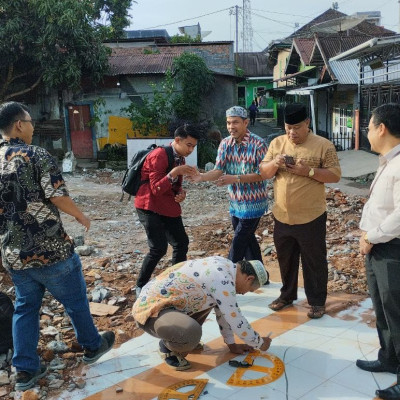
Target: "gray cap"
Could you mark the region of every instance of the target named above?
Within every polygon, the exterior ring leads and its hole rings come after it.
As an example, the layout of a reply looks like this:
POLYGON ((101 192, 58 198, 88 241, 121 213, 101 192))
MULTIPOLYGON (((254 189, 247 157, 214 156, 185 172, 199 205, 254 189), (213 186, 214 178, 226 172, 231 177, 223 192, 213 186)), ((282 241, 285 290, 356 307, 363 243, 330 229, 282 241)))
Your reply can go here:
POLYGON ((226 117, 236 117, 247 118, 247 110, 244 108, 240 106, 234 106, 226 110, 226 117))

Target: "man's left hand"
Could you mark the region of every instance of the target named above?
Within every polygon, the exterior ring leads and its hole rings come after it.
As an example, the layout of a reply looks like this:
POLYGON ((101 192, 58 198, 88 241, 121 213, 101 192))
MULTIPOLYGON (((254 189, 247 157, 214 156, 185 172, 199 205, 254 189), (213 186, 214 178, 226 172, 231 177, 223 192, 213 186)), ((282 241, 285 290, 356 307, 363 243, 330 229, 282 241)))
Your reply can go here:
POLYGON ((296 175, 303 176, 308 176, 311 167, 306 164, 301 158, 295 165, 287 164, 286 165, 287 171, 296 175))
POLYGON ((243 354, 250 351, 254 350, 254 348, 246 344, 239 344, 233 343, 235 344, 230 344, 228 345, 230 352, 237 354, 243 354))
POLYGON ((360 254, 365 255, 369 254, 373 246, 373 244, 369 244, 365 241, 364 237, 366 233, 367 232, 362 232, 361 234, 359 246, 360 250, 360 254))
POLYGON ((177 194, 174 199, 175 199, 175 201, 179 203, 185 200, 186 196, 186 191, 183 190, 177 194))

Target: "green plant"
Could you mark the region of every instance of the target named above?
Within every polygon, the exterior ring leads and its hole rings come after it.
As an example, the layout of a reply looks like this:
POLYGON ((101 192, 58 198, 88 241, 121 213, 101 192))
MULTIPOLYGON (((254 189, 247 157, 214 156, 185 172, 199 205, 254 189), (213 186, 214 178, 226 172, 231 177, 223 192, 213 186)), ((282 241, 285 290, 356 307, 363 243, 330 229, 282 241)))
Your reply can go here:
POLYGON ((200 112, 202 100, 212 89, 215 83, 214 75, 208 68, 204 60, 199 56, 195 54, 186 52, 174 60, 173 65, 173 72, 175 80, 179 83, 182 89, 180 93, 176 95, 173 101, 173 106, 177 117, 191 121, 196 122, 200 112))
POLYGON ((194 38, 186 34, 182 35, 176 34, 170 38, 170 43, 174 44, 185 43, 199 43, 202 41, 200 35, 198 35, 194 38))
POLYGON ((218 144, 209 140, 205 139, 204 140, 200 140, 197 147, 198 147, 198 159, 197 163, 200 168, 204 168, 207 163, 210 162, 215 163, 216 157, 217 156, 218 144))
POLYGON ((172 118, 173 115, 172 100, 175 88, 171 72, 167 71, 165 78, 160 89, 156 84, 151 84, 152 90, 152 95, 142 96, 140 101, 133 102, 127 107, 121 108, 121 113, 126 114, 132 123, 132 128, 135 130, 140 130, 142 134, 146 136, 150 134, 151 131, 156 129, 161 125, 168 124, 172 118))
POLYGON ((98 97, 93 103, 93 115, 88 124, 90 127, 99 126, 100 128, 104 127, 104 123, 102 118, 101 117, 102 115, 111 114, 112 110, 105 110, 106 102, 104 98, 98 97))
POLYGON ((237 65, 235 65, 235 72, 237 76, 242 77, 244 76, 244 70, 237 65))
POLYGON ((143 54, 158 54, 161 52, 157 49, 145 48, 143 50, 143 54))
POLYGON ((120 143, 117 143, 113 144, 106 144, 103 151, 107 152, 106 153, 106 159, 109 161, 126 161, 127 157, 127 146, 119 144, 120 143))

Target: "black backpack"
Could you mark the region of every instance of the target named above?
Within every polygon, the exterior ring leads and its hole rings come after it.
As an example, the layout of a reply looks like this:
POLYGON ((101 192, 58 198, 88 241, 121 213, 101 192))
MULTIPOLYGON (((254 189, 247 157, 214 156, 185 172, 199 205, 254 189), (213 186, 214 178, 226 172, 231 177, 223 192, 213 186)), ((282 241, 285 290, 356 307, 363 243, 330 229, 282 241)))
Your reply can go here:
POLYGON ((129 198, 136 195, 141 185, 147 181, 141 181, 141 171, 145 160, 148 154, 152 151, 158 147, 164 148, 167 154, 168 158, 168 164, 167 173, 171 171, 174 165, 175 161, 172 146, 158 146, 155 144, 151 144, 147 149, 141 150, 134 154, 130 162, 129 166, 124 175, 121 185, 123 192, 120 201, 122 201, 124 196, 124 192, 130 195, 129 198))

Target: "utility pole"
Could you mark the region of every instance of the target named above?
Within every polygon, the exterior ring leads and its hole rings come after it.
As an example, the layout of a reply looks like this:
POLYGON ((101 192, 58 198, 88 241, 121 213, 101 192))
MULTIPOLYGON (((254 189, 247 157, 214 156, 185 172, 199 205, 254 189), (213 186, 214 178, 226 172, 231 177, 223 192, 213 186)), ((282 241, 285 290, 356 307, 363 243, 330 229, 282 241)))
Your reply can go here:
POLYGON ((239 19, 239 7, 240 6, 236 5, 233 10, 233 6, 229 11, 230 16, 231 15, 234 14, 235 16, 235 43, 236 53, 238 53, 239 35, 238 29, 239 19))
POLYGON ((252 52, 253 38, 253 32, 251 18, 251 0, 243 0, 243 52, 252 52))

